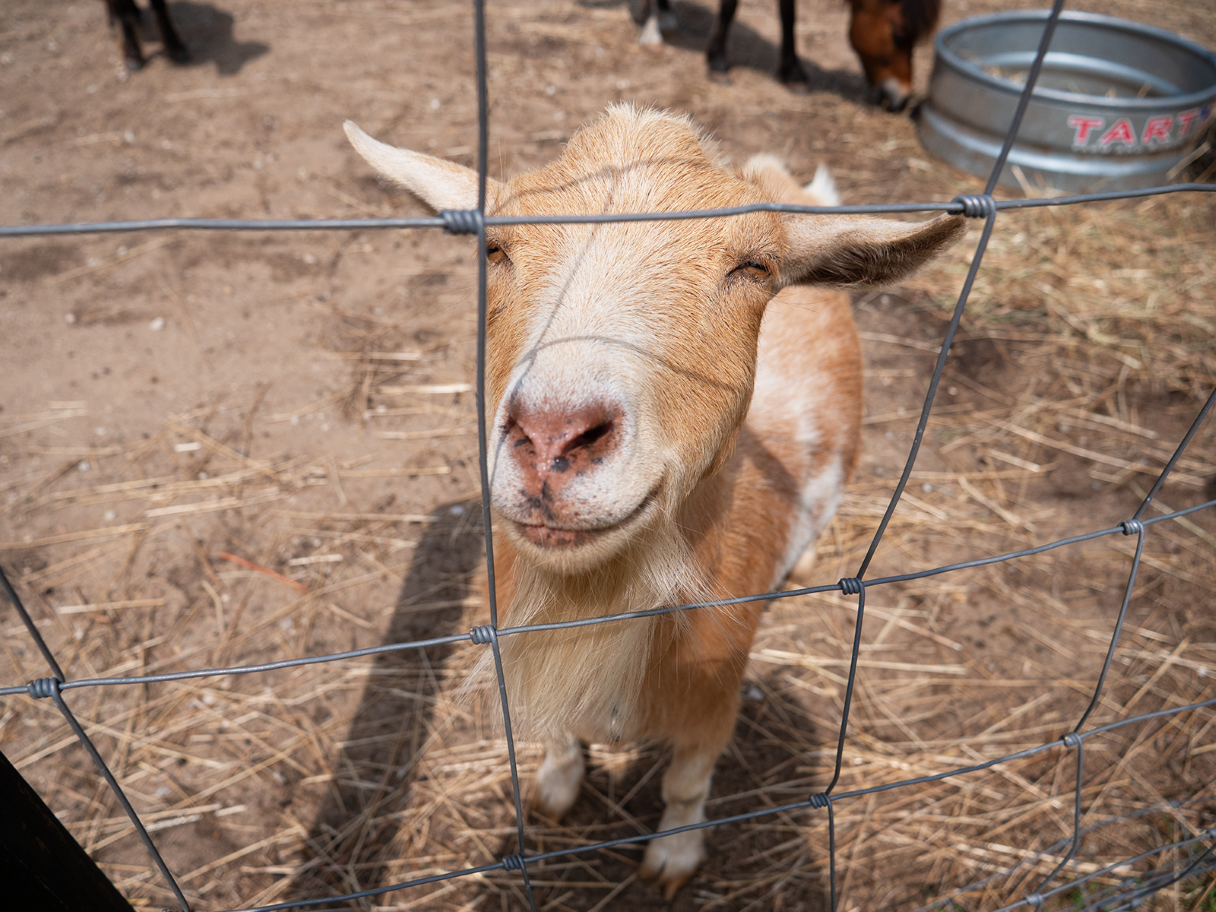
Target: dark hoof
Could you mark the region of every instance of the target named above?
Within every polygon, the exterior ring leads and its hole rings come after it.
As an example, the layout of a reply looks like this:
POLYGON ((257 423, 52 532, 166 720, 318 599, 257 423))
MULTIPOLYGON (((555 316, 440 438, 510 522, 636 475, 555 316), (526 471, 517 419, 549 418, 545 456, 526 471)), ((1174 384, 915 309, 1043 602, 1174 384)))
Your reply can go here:
POLYGON ((780 81, 792 91, 802 94, 809 92, 810 78, 799 62, 790 65, 781 67, 779 74, 780 81))
POLYGON ((127 70, 131 72, 137 72, 143 68, 145 62, 141 57, 125 56, 124 61, 127 70))
POLYGON ((179 46, 174 48, 166 48, 167 56, 176 64, 182 65, 187 64, 192 60, 191 56, 187 49, 183 46, 179 46))
POLYGON ((708 70, 712 74, 716 73, 723 74, 727 73, 730 69, 730 63, 724 55, 719 57, 711 56, 707 57, 708 70))

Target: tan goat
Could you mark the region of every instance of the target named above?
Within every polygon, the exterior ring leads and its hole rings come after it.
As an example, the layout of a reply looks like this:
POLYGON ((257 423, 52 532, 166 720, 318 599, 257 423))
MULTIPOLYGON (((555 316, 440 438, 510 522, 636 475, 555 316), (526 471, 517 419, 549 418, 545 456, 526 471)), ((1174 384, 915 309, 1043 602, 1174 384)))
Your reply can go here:
MULTIPOLYGON (((796 282, 836 286, 886 282, 905 276, 962 233, 962 217, 943 217, 917 224, 861 218, 759 212, 727 218, 586 225, 491 225, 488 240, 487 419, 498 591, 506 626, 571 620, 772 590, 834 514, 857 458, 861 404, 861 359, 849 302, 843 293, 795 286, 796 282)), ((762 605, 748 604, 501 638, 510 712, 516 731, 548 745, 535 790, 540 810, 557 819, 575 803, 585 766, 580 743, 659 738, 675 750, 662 784, 661 831, 702 821, 714 763, 731 736, 739 704, 739 690, 762 605)), ((619 105, 576 134, 553 164, 487 187, 487 215, 670 212, 775 201, 814 205, 835 203, 830 178, 801 191, 778 160, 758 155, 741 169, 725 167, 685 117, 619 105)), ((374 168, 439 210, 477 208, 477 176, 462 166, 376 142, 348 121, 349 140, 374 168)), ((652 839, 642 868, 672 895, 704 858, 702 829, 652 839)))

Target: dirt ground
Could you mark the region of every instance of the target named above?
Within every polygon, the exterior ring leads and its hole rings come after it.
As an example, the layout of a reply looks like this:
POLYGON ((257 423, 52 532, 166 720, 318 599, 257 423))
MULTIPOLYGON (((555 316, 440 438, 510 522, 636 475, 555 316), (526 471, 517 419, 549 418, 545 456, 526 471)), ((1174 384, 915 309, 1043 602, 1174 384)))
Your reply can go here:
MULTIPOLYGON (((0 559, 70 679, 244 665, 463 632, 484 620, 474 410, 475 266, 470 242, 435 232, 191 233, 182 231, 0 240, 0 559)), ((7 0, 0 28, 0 225, 170 217, 312 218, 426 214, 418 202, 380 186, 341 135, 345 117, 384 140, 475 164, 476 122, 470 4, 439 0, 231 0, 169 4, 195 61, 171 66, 148 31, 149 66, 128 75, 101 3, 7 0)), ((868 576, 872 578, 1008 551, 1115 524, 1131 515, 1216 378, 1216 208, 1207 199, 1181 198, 1001 217, 907 495, 868 576)), ((249 675, 71 691, 68 700, 104 753, 196 909, 227 909, 326 896, 491 862, 518 850, 506 753, 487 706, 452 699, 478 647, 463 645, 249 675)), ((837 0, 802 0, 797 35, 813 91, 797 96, 776 83, 777 4, 743 3, 731 41, 731 83, 709 81, 702 51, 713 16, 710 4, 676 1, 681 37, 658 52, 641 49, 624 0, 500 0, 488 9, 492 174, 506 174, 550 160, 575 128, 618 99, 691 112, 733 159, 774 151, 805 177, 826 161, 848 202, 944 200, 983 184, 921 151, 912 120, 870 107, 837 0)), ((858 688, 838 793, 944 771, 1054 740, 1087 706, 1125 586, 1132 541, 1113 536, 1010 564, 871 591, 858 688)), ((839 909, 912 909, 966 887, 962 907, 993 909, 1031 892, 1068 849, 1076 756, 1057 750, 966 778, 837 803, 839 909)), ((726 816, 807 798, 830 780, 856 601, 830 595, 774 603, 757 640, 737 737, 719 764, 709 813, 726 816)), ((670 905, 637 877, 639 846, 574 856, 531 871, 540 909, 826 909, 827 833, 822 815, 807 810, 711 830, 708 863, 670 905)), ((978 233, 906 287, 857 295, 868 370, 864 461, 843 509, 821 543, 815 584, 853 575, 902 466, 937 347, 978 233)), ((1077 877, 1216 823, 1214 715, 1203 710, 1088 740, 1077 877)), ((1212 697, 1216 524, 1209 512, 1151 528, 1122 643, 1091 725, 1212 697)), ((23 696, 0 699, 0 746, 138 909, 171 907, 174 899, 52 705, 23 696)), ((528 816, 528 853, 647 832, 658 822, 662 751, 647 745, 610 752, 594 747, 586 793, 562 824, 528 816)), ((518 874, 497 873, 377 896, 361 909, 524 909, 518 874)), ((1216 47, 1216 19, 1205 5, 1171 0, 1069 4, 1147 21, 1216 47)), ((1209 422, 1159 497, 1172 510, 1215 497, 1216 440, 1209 422)), ((0 604, 0 687, 49 674, 12 608, 0 604)), ((1154 909, 1211 908, 1211 877, 1187 879, 1154 897, 1154 909)), ((1021 4, 948 1, 944 21, 1021 4)), ((1048 903, 1078 909, 1118 874, 1048 903)), ((1118 873, 1135 876, 1183 856, 1169 853, 1118 873)), ((539 756, 520 746, 525 795, 539 756)), ((933 58, 926 46, 916 56, 922 90, 933 58)))

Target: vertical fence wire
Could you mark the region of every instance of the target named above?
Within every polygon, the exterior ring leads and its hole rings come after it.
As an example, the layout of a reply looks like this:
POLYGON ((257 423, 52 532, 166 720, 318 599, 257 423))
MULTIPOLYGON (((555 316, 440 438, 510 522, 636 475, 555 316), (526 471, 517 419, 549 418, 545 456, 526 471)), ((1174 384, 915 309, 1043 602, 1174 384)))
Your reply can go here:
POLYGON ((63 698, 61 690, 65 675, 4 572, 0 566, 0 587, 16 610, 27 630, 54 672, 54 677, 34 680, 27 685, 28 694, 35 699, 50 697, 78 741, 90 757, 136 830, 143 844, 180 904, 183 912, 190 912, 189 903, 147 830, 112 771, 63 698))
MULTIPOLYGON (((950 205, 810 208, 770 205, 759 207, 779 211, 919 211, 936 208, 984 220, 983 229, 940 348, 904 468, 856 576, 828 586, 657 609, 578 622, 521 628, 499 627, 491 515, 486 386, 487 226, 496 220, 486 212, 489 137, 484 0, 473 0, 477 95, 478 193, 476 210, 444 212, 431 219, 334 220, 323 222, 259 222, 236 220, 156 220, 151 222, 58 226, 0 226, 0 237, 177 227, 244 230, 379 227, 443 228, 476 235, 479 254, 476 400, 485 551, 489 589, 490 624, 461 635, 262 665, 126 678, 69 681, 1 567, 0 585, 54 674, 21 687, 0 688, 0 696, 25 693, 34 698, 50 698, 92 759, 132 822, 182 910, 189 912, 187 899, 107 764, 65 702, 61 691, 82 686, 106 686, 268 670, 465 640, 492 649, 510 768, 518 852, 488 864, 334 897, 278 903, 238 912, 265 912, 359 899, 497 870, 520 871, 529 908, 538 912, 528 872, 529 864, 645 841, 650 836, 636 836, 528 856, 521 787, 499 637, 561 627, 618 622, 660 613, 835 590, 859 598, 832 778, 825 789, 806 800, 665 831, 676 834, 795 810, 827 810, 829 908, 837 907, 835 801, 921 784, 988 769, 1000 763, 1061 748, 1075 751, 1076 764, 1072 832, 1065 855, 1031 893, 997 912, 1028 906, 1041 908, 1045 900, 1093 877, 1092 873, 1053 887, 1049 886, 1076 856, 1083 831, 1084 740, 1125 725, 1216 705, 1216 699, 1127 718, 1085 731, 1084 726, 1100 700, 1132 597, 1149 525, 1216 506, 1216 500, 1147 520, 1141 518, 1216 403, 1215 388, 1132 518, 1115 527, 1016 552, 916 573, 865 581, 865 576, 908 482, 920 448, 949 353, 1001 208, 1067 204, 1070 200, 996 202, 992 197, 1045 59, 1065 0, 1054 0, 1011 125, 982 195, 957 197, 950 205), (1118 532, 1138 539, 1105 659, 1089 704, 1074 727, 1058 741, 945 773, 832 795, 841 775, 863 629, 866 587, 1003 561, 1118 532)), ((1216 843, 1194 856, 1185 868, 1154 876, 1119 900, 1133 907, 1154 892, 1195 873, 1216 869, 1216 843)), ((1095 194, 1073 200, 1130 198, 1182 189, 1213 190, 1209 185, 1184 185, 1147 191, 1095 194)), ((1135 862, 1167 850, 1189 848, 1216 837, 1216 828, 1136 857, 1135 862)), ((657 218, 727 216, 757 207, 701 213, 665 213, 657 218)), ((585 218, 597 221, 653 220, 653 214, 585 218)), ((577 221, 584 217, 541 217, 522 221, 577 221)), ((943 902, 964 908, 951 897, 943 902)))
POLYGON ((478 250, 478 300, 476 401, 479 449, 478 460, 481 483, 481 500, 490 613, 489 645, 492 650, 499 697, 503 715, 515 813, 518 854, 502 859, 504 870, 520 870, 526 897, 532 912, 537 911, 525 860, 525 820, 506 684, 497 631, 499 621, 497 599, 489 473, 486 388, 486 335, 488 266, 486 224, 489 141, 487 67, 484 0, 473 0, 475 45, 478 139, 478 194, 475 220, 478 250))
MULTIPOLYGON (((891 519, 900 501, 916 462, 948 357, 995 226, 997 211, 992 195, 1014 143, 1033 92, 1064 4, 1064 0, 1054 0, 1053 5, 1000 152, 994 163, 983 194, 978 197, 961 197, 964 217, 984 217, 984 226, 940 348, 905 465, 895 489, 856 576, 847 590, 843 580, 840 587, 847 592, 854 588, 859 600, 833 778, 826 792, 830 793, 839 778, 848 726, 852 692, 855 685, 863 623, 865 585, 862 580, 874 557, 891 519)), ((836 908, 834 833, 829 833, 829 862, 831 870, 830 910, 835 912, 836 908)), ((834 820, 829 816, 828 829, 834 828, 834 820)))

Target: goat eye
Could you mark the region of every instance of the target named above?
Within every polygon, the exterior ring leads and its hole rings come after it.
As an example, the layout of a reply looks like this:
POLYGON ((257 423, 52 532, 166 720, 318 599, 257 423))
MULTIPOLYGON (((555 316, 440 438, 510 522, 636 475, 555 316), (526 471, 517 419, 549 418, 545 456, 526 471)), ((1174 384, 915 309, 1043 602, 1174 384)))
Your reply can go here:
POLYGON ((494 243, 488 241, 486 250, 487 260, 492 264, 510 263, 510 261, 505 252, 500 246, 494 243))
POLYGON ((757 279, 764 280, 768 280, 771 276, 771 271, 768 266, 758 261, 750 260, 741 263, 734 271, 736 273, 744 272, 757 279))

